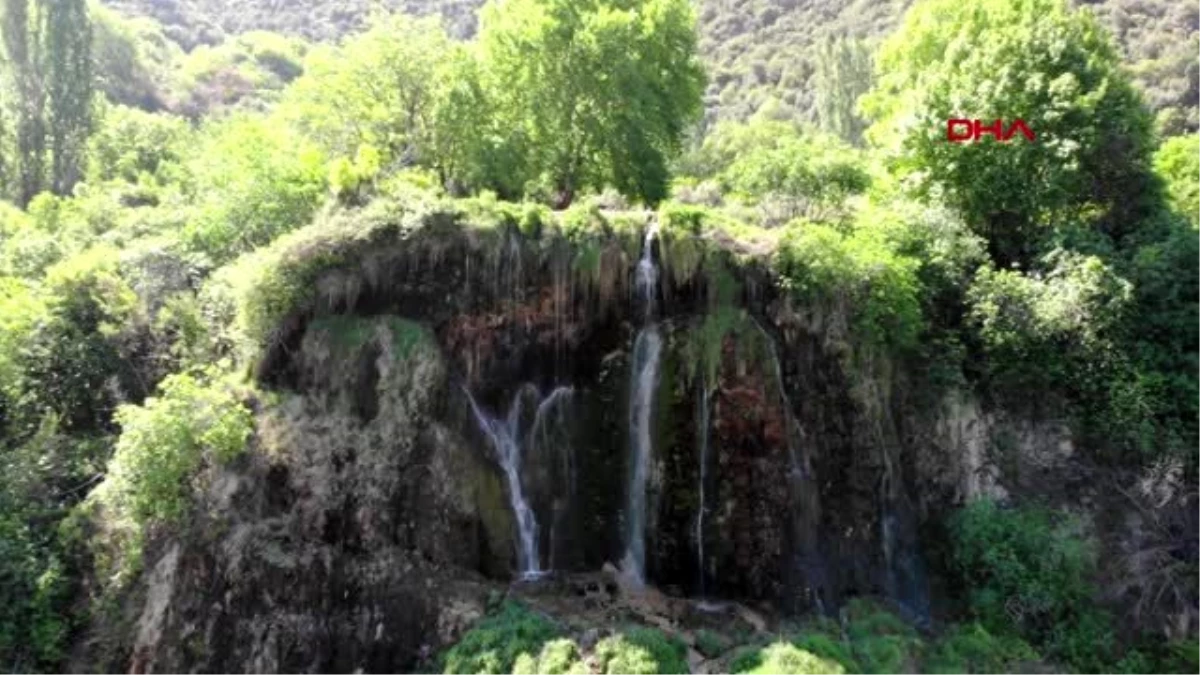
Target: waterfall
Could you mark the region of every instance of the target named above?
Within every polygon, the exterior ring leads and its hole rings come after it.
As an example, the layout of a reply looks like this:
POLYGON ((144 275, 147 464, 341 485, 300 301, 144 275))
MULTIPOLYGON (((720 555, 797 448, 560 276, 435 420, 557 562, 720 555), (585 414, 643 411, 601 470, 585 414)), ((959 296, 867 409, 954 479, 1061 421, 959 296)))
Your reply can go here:
POLYGON ((707 476, 710 413, 709 404, 709 392, 702 376, 701 379, 700 395, 698 399, 697 427, 697 438, 699 453, 699 476, 698 491, 699 501, 696 518, 695 531, 699 577, 699 590, 702 598, 705 594, 704 521, 706 509, 705 487, 707 476))
POLYGON ((557 387, 543 398, 533 385, 527 384, 517 389, 505 417, 493 417, 480 408, 468 390, 464 389, 479 427, 491 442, 497 460, 504 472, 510 501, 518 531, 518 569, 523 579, 536 578, 544 573, 540 566, 538 521, 536 515, 526 499, 521 479, 522 456, 545 436, 545 418, 573 392, 570 387, 557 387), (530 396, 539 402, 527 431, 522 431, 523 414, 525 399, 530 396))
POLYGON ((793 535, 795 539, 796 567, 804 576, 805 583, 802 592, 819 614, 826 614, 826 608, 822 595, 825 584, 825 564, 819 551, 816 533, 818 528, 820 503, 817 483, 812 469, 810 457, 804 447, 801 428, 793 413, 792 404, 787 392, 777 349, 773 339, 756 321, 756 326, 769 346, 774 378, 779 390, 779 402, 784 416, 786 445, 789 462, 788 488, 797 512, 793 516, 793 535))
POLYGON ((656 231, 653 225, 646 232, 642 255, 636 270, 636 283, 644 309, 644 325, 635 340, 632 358, 629 423, 631 452, 626 517, 626 547, 623 564, 624 570, 637 585, 643 583, 645 576, 646 485, 649 474, 652 452, 653 399, 658 377, 662 347, 662 340, 657 325, 653 322, 659 272, 653 258, 653 241, 656 231))

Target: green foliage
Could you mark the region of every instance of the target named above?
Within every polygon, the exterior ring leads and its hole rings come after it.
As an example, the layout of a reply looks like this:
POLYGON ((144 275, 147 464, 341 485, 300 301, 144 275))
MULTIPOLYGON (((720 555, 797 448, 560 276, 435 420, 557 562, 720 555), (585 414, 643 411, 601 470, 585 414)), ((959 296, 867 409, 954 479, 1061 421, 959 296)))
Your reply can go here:
POLYGON ((141 322, 136 296, 118 273, 116 251, 101 246, 60 263, 49 269, 44 285, 45 319, 40 321, 17 356, 22 369, 23 390, 20 405, 32 414, 53 413, 60 417, 65 429, 85 431, 107 428, 115 400, 112 383, 137 396, 140 389, 135 367, 130 358, 135 335, 141 322))
POLYGON ((685 128, 699 113, 703 76, 695 55, 695 20, 690 3, 680 0, 654 0, 633 4, 596 1, 583 4, 561 0, 506 0, 489 3, 481 12, 480 43, 489 98, 494 102, 501 125, 514 139, 521 161, 517 169, 529 180, 547 183, 558 206, 568 206, 580 189, 611 185, 622 193, 654 204, 665 197, 668 183, 667 163, 679 148, 685 128))
POLYGON ((699 629, 695 635, 695 645, 697 650, 704 656, 709 659, 717 657, 729 650, 734 645, 728 638, 717 632, 706 629, 699 629))
POLYGON ((186 512, 190 497, 189 485, 204 466, 229 462, 244 450, 253 432, 253 417, 231 382, 214 370, 197 374, 179 373, 163 379, 156 396, 148 399, 141 405, 124 405, 115 413, 121 432, 105 478, 90 497, 98 506, 106 529, 114 535, 115 552, 111 564, 113 572, 120 574, 135 570, 140 564, 140 546, 146 530, 151 524, 176 522, 186 512))
POLYGON ((655 673, 689 673, 686 657, 686 647, 680 642, 653 628, 634 626, 622 630, 616 634, 600 641, 594 649, 593 657, 600 672, 610 675, 624 674, 637 675, 647 675, 655 673))
POLYGON ((977 501, 960 510, 950 521, 951 544, 950 569, 958 586, 965 590, 968 609, 987 631, 998 636, 1016 634, 1040 648, 1052 659, 1060 659, 1085 672, 1108 669, 1115 662, 1117 645, 1109 617, 1092 605, 1093 579, 1097 565, 1095 546, 1080 530, 1080 524, 1073 519, 1038 507, 1000 508, 990 501, 977 501))
POLYGON ((872 73, 871 55, 863 41, 841 37, 836 38, 828 37, 817 47, 817 66, 815 74, 815 105, 820 126, 823 130, 836 135, 845 141, 854 144, 860 144, 866 124, 858 115, 857 100, 870 88, 872 73))
POLYGON ((536 658, 527 653, 520 654, 514 663, 512 674, 547 675, 585 674, 590 672, 582 661, 576 644, 571 640, 563 638, 558 638, 545 643, 536 658))
POLYGON ((93 123, 92 30, 86 0, 55 0, 44 7, 44 34, 47 62, 44 67, 48 85, 47 120, 50 160, 50 187, 56 194, 67 194, 82 177, 85 166, 85 146, 93 123))
POLYGON ((923 672, 940 673, 979 673, 1018 672, 1023 662, 1036 661, 1038 657, 1031 647, 1019 638, 994 635, 977 623, 952 627, 934 644, 923 665, 923 672))
POLYGON ((416 19, 399 14, 379 18, 368 31, 336 47, 326 46, 315 49, 306 60, 305 73, 286 93, 281 113, 330 157, 355 160, 361 179, 368 179, 393 162, 438 166, 439 158, 434 154, 435 108, 446 87, 452 86, 452 65, 461 46, 450 43, 436 19, 416 19), (364 153, 375 154, 364 162, 364 153))
POLYGON ((93 4, 90 10, 92 21, 92 50, 97 91, 114 104, 155 112, 164 107, 171 87, 176 63, 182 56, 182 49, 164 35, 163 27, 153 20, 145 17, 126 17, 100 4, 93 4))
POLYGON ((1099 258, 1070 253, 1055 256, 1052 271, 1043 278, 1027 276, 1015 271, 998 271, 986 266, 980 268, 967 294, 972 319, 978 324, 980 336, 989 355, 988 366, 996 376, 1027 386, 1048 386, 1086 375, 1087 370, 1078 368, 1079 363, 1102 364, 1111 345, 1108 337, 1111 329, 1120 321, 1130 298, 1131 286, 1099 258))
POLYGON ((869 600, 857 598, 850 601, 844 611, 847 621, 846 631, 856 661, 865 673, 894 673, 911 672, 923 646, 914 629, 893 613, 869 600))
POLYGON ((826 225, 800 223, 790 227, 781 242, 773 263, 786 287, 804 301, 825 303, 837 311, 849 313, 858 337, 865 343, 903 347, 912 345, 921 331, 923 322, 921 311, 916 260, 897 253, 878 230, 863 227, 846 234, 826 225))
POLYGON ((795 124, 756 117, 746 124, 724 123, 716 127, 696 152, 684 160, 684 168, 700 178, 713 178, 726 190, 758 204, 768 212, 765 217, 769 222, 784 222, 802 216, 815 219, 838 218, 845 214, 846 199, 866 191, 870 183, 863 156, 834 137, 805 131, 795 124))
POLYGON ((1135 223, 1139 201, 1130 197, 1148 193, 1147 173, 1151 138, 1150 121, 1140 99, 1121 71, 1118 56, 1107 36, 1087 13, 1071 11, 1062 0, 988 0, 968 4, 950 0, 926 0, 911 7, 901 28, 880 49, 877 86, 864 103, 875 121, 870 136, 893 153, 893 162, 901 174, 918 179, 926 196, 947 200, 988 243, 991 256, 1003 266, 1031 261, 1046 230, 1075 223, 1081 216, 1111 236, 1123 236, 1135 223), (1036 141, 952 143, 946 141, 947 119, 1024 120, 1038 136, 1036 141))
POLYGON ((197 212, 182 236, 190 247, 209 256, 214 263, 223 263, 242 253, 267 243, 279 235, 307 224, 320 204, 326 188, 324 162, 321 152, 267 119, 240 116, 212 125, 207 129, 204 144, 191 163, 197 198, 197 212))
POLYGON ((788 642, 776 642, 764 648, 750 648, 739 653, 730 664, 730 668, 733 673, 766 674, 774 673, 781 674, 803 675, 827 673, 838 674, 846 672, 840 663, 822 658, 808 651, 799 648, 788 642))
MULTIPOLYGON (((544 617, 513 601, 505 601, 496 613, 490 614, 465 634, 460 641, 438 658, 444 673, 511 673, 521 656, 521 665, 527 669, 531 664, 530 659, 537 654, 537 666, 561 666, 564 660, 573 661, 573 650, 555 639, 560 634, 555 625, 544 617)), ((569 672, 569 668, 553 672, 569 672)))
POLYGON ((161 186, 180 181, 183 177, 183 167, 192 137, 185 120, 166 114, 155 114, 121 106, 113 106, 106 109, 99 127, 89 140, 89 167, 87 177, 90 182, 117 180, 161 186))
POLYGON ((1193 134, 1169 139, 1155 152, 1153 163, 1155 171, 1165 183, 1168 194, 1175 209, 1188 218, 1194 228, 1200 228, 1200 136, 1193 134))
POLYGON ((302 40, 264 31, 251 31, 213 45, 202 44, 178 58, 176 87, 182 90, 175 95, 184 100, 173 105, 176 110, 191 117, 214 116, 234 110, 262 110, 277 99, 281 90, 304 71, 302 63, 307 46, 302 40))

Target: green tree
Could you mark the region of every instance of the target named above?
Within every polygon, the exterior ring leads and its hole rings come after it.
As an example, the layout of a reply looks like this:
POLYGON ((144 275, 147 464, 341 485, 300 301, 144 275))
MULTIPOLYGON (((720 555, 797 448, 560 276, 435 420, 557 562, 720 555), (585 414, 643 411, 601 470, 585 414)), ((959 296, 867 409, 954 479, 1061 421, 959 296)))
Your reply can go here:
POLYGON ((324 197, 326 189, 325 156, 320 150, 271 118, 240 115, 209 125, 203 132, 200 151, 191 158, 187 168, 193 176, 197 210, 183 233, 183 239, 191 249, 207 255, 211 263, 219 265, 284 233, 307 224, 324 197))
POLYGON ((3 37, 8 75, 12 80, 12 90, 16 93, 12 104, 15 108, 15 191, 13 196, 19 205, 24 206, 44 188, 45 172, 46 134, 44 112, 46 95, 42 75, 41 24, 31 13, 30 0, 5 0, 3 18, 0 27, 3 37))
POLYGON ((1172 138, 1163 143, 1154 156, 1154 168, 1159 177, 1165 182, 1168 195, 1177 210, 1188 217, 1194 228, 1200 228, 1200 151, 1198 145, 1200 138, 1197 134, 1172 138))
POLYGON ((816 112, 820 127, 852 144, 860 144, 866 124, 857 112, 857 101, 871 87, 872 65, 870 53, 862 40, 844 37, 825 38, 818 48, 815 77, 816 112))
POLYGON ((55 194, 68 194, 81 177, 84 169, 83 156, 92 122, 92 32, 85 0, 54 0, 45 5, 46 72, 48 88, 48 125, 51 160, 50 182, 55 194))
POLYGON ((523 175, 542 182, 552 193, 555 206, 568 207, 578 190, 610 184, 625 194, 654 203, 667 196, 668 160, 678 151, 686 127, 699 113, 704 80, 696 52, 695 20, 691 3, 684 0, 495 0, 482 9, 480 42, 492 98, 504 127, 526 142, 523 175))
POLYGON ((924 195, 949 201, 988 242, 991 257, 1003 266, 1032 261, 1048 229, 1080 223, 1118 239, 1135 227, 1145 198, 1154 195, 1147 182, 1151 132, 1151 119, 1121 69, 1118 54, 1089 12, 1070 10, 1062 0, 984 0, 968 3, 951 0, 927 0, 912 6, 899 30, 880 49, 876 86, 863 102, 874 123, 868 136, 889 150, 900 174, 914 177, 924 195), (950 143, 946 137, 947 119, 1024 120, 1037 136, 1033 143, 1019 136, 1004 144, 985 138, 973 143, 950 143))
POLYGON ((432 121, 435 98, 448 77, 443 71, 462 47, 451 44, 436 18, 417 19, 399 14, 378 18, 369 30, 346 41, 343 45, 314 50, 307 61, 304 75, 288 90, 281 113, 332 157, 352 158, 365 146, 374 147, 382 156, 382 164, 435 164, 432 148, 432 121))

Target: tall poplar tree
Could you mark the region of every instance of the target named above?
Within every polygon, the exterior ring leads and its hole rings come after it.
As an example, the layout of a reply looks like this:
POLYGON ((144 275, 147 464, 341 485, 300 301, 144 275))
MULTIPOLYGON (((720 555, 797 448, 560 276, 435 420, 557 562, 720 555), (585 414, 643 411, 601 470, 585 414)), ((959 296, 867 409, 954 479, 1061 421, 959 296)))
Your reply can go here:
POLYGON ((49 0, 44 7, 48 101, 49 140, 52 164, 50 177, 52 190, 59 194, 69 193, 82 174, 84 150, 92 121, 92 106, 91 29, 85 0, 49 0))
POLYGON ((42 77, 40 22, 30 16, 31 8, 29 0, 4 0, 4 11, 0 26, 10 83, 8 87, 13 93, 13 101, 5 102, 14 109, 15 126, 16 184, 10 189, 12 197, 23 207, 44 187, 45 173, 46 133, 44 116, 45 94, 42 77))

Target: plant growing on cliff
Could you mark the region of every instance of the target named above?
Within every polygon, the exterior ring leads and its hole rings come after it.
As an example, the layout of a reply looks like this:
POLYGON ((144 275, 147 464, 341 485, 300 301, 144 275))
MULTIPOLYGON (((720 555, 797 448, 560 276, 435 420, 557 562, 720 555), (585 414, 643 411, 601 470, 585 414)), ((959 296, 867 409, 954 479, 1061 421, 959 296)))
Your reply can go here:
POLYGON ((524 667, 534 655, 546 654, 546 667, 559 661, 561 647, 553 647, 547 652, 543 652, 561 634, 556 626, 545 617, 514 601, 505 601, 498 610, 485 618, 464 635, 460 641, 439 657, 440 667, 447 673, 511 673, 520 659, 524 667))
POLYGON ((966 606, 987 631, 996 635, 1018 635, 1044 651, 1049 658, 1062 660, 1085 672, 1109 669, 1119 656, 1110 616, 1095 606, 1093 580, 1097 564, 1095 543, 1084 535, 1079 520, 1035 506, 1004 508, 984 499, 964 507, 950 521, 951 551, 948 565, 958 588, 964 589, 966 606))
POLYGON ((109 561, 110 571, 119 575, 136 570, 140 563, 141 544, 148 528, 155 524, 176 521, 184 514, 190 502, 192 481, 203 465, 227 463, 244 450, 253 432, 253 417, 230 381, 213 369, 194 374, 182 373, 170 376, 161 383, 157 396, 148 399, 141 405, 126 405, 117 410, 116 418, 122 429, 105 478, 89 498, 99 509, 106 529, 112 534, 114 546, 109 561))

